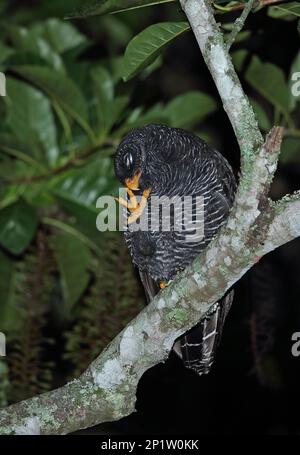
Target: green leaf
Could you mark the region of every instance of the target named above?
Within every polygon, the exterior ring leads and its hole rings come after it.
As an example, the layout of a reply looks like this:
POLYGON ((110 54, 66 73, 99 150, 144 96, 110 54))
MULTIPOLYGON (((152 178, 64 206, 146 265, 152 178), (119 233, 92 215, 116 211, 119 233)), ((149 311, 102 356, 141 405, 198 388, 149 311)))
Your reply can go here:
MULTIPOLYGON (((251 36, 251 31, 249 30, 242 30, 242 31, 238 33, 235 39, 235 44, 238 43, 239 43, 247 39, 251 36)), ((233 30, 235 25, 232 21, 232 23, 227 23, 222 25, 222 28, 227 31, 229 32, 233 30)))
POLYGON ((251 35, 251 31, 247 30, 246 30, 239 32, 235 39, 234 43, 236 44, 248 39, 251 35))
POLYGON ((107 70, 107 69, 101 66, 92 69, 91 76, 94 84, 95 84, 97 91, 97 95, 101 96, 101 98, 105 98, 110 102, 111 102, 114 96, 114 85, 113 80, 110 74, 107 70))
POLYGON ((116 97, 114 101, 112 106, 111 117, 110 126, 109 124, 109 129, 119 121, 130 101, 130 97, 126 95, 116 97))
POLYGON ((168 123, 169 119, 167 115, 164 111, 164 106, 160 103, 158 103, 152 107, 152 108, 145 112, 143 112, 143 108, 139 107, 132 111, 130 116, 128 118, 126 123, 121 126, 115 133, 116 137, 122 136, 129 131, 134 128, 148 124, 159 123, 168 123))
POLYGON ((20 199, 19 201, 6 207, 0 211, 0 244, 11 253, 17 255, 21 254, 28 246, 34 237, 38 223, 38 219, 35 210, 24 201, 20 199))
POLYGON ((87 42, 87 38, 82 34, 71 24, 60 20, 55 18, 51 18, 41 23, 35 24, 31 29, 44 38, 51 46, 56 52, 61 53, 74 48, 78 46, 87 42))
POLYGON ((160 54, 146 69, 142 72, 140 77, 141 77, 142 80, 146 79, 149 76, 159 68, 161 67, 163 62, 162 57, 160 54))
POLYGON ((103 251, 96 242, 94 242, 92 237, 95 237, 95 233, 97 242, 100 239, 99 232, 96 227, 94 218, 93 221, 92 230, 82 229, 82 227, 79 223, 75 216, 73 219, 68 221, 63 221, 53 218, 45 217, 40 221, 44 224, 54 227, 63 232, 76 238, 86 245, 87 247, 97 255, 101 257, 103 251))
POLYGON ((15 134, 3 132, 4 133, 0 133, 0 151, 11 157, 16 158, 15 162, 20 162, 22 161, 31 167, 35 169, 40 173, 43 172, 43 173, 47 172, 48 168, 44 163, 38 161, 32 156, 30 144, 26 144, 18 140, 15 134))
POLYGON ((126 81, 133 77, 152 63, 153 63, 166 46, 172 42, 175 39, 184 33, 190 30, 189 22, 164 22, 156 24, 150 26, 134 37, 127 46, 124 57, 124 70, 123 79, 126 81))
POLYGON ((278 5, 270 6, 268 10, 268 15, 274 18, 284 19, 289 20, 294 17, 300 17, 300 7, 299 2, 288 2, 290 3, 285 3, 278 5))
POLYGON ((113 163, 111 158, 102 158, 98 155, 95 159, 90 161, 87 165, 80 168, 71 170, 53 182, 52 193, 63 208, 76 219, 76 223, 74 227, 85 235, 97 245, 99 242, 99 232, 96 227, 96 219, 100 211, 96 207, 97 198, 103 195, 116 195, 119 187, 119 183, 114 176, 113 163))
POLYGON ((264 131, 270 131, 272 126, 271 122, 267 114, 264 109, 256 100, 252 99, 251 100, 251 104, 256 115, 260 129, 264 131))
POLYGON ((64 65, 62 60, 58 53, 54 50, 48 42, 41 36, 39 31, 34 29, 30 30, 24 27, 17 27, 15 26, 10 28, 10 37, 16 48, 20 51, 34 54, 42 58, 44 61, 49 63, 51 67, 60 72, 65 73, 64 65))
POLYGON ((51 69, 44 67, 33 65, 14 66, 13 71, 25 78, 36 85, 55 101, 86 131, 90 134, 90 129, 88 125, 88 113, 85 98, 80 90, 69 77, 63 75, 51 69))
POLYGON ((10 56, 14 54, 14 49, 5 45, 1 42, 0 43, 0 63, 2 63, 6 61, 10 56))
POLYGON ((217 106, 215 100, 211 97, 199 91, 191 91, 181 95, 180 95, 170 102, 165 108, 163 112, 169 119, 170 125, 174 127, 190 127, 198 123, 211 113, 215 111, 217 106))
POLYGON ((87 165, 77 169, 73 169, 67 172, 63 175, 57 178, 52 187, 53 193, 66 201, 70 201, 79 206, 82 206, 91 210, 94 214, 99 212, 96 208, 96 202, 99 196, 112 194, 116 191, 119 185, 114 175, 113 164, 110 158, 98 158, 91 160, 87 165))
POLYGON ((249 54, 247 50, 243 49, 241 49, 232 53, 232 60, 235 67, 238 72, 242 71, 245 61, 248 55, 249 54))
POLYGON ((103 67, 98 67, 93 69, 91 74, 94 92, 95 94, 95 104, 99 127, 103 133, 109 131, 112 120, 112 107, 114 96, 114 86, 112 78, 107 70, 103 67))
POLYGON ((5 63, 5 66, 9 69, 14 66, 23 65, 38 65, 45 66, 45 64, 47 64, 43 58, 31 52, 21 51, 16 51, 10 56, 8 58, 5 63))
POLYGON ((103 59, 102 61, 102 65, 107 68, 108 68, 112 76, 114 83, 116 84, 122 80, 123 76, 123 65, 124 59, 123 55, 118 55, 120 56, 114 56, 107 59, 103 59))
POLYGON ((53 250, 60 274, 61 285, 64 299, 65 307, 64 309, 67 316, 70 316, 70 312, 75 304, 79 299, 86 288, 90 277, 88 270, 92 257, 90 252, 86 245, 77 238, 68 234, 56 234, 51 240, 50 244, 53 250))
POLYGON ((262 63, 257 56, 252 59, 252 60, 250 65, 246 72, 245 78, 252 86, 281 112, 287 116, 290 108, 289 92, 283 71, 278 67, 270 63, 262 63))
POLYGON ((106 15, 101 18, 101 29, 103 33, 109 36, 110 42, 110 47, 114 56, 115 52, 114 51, 127 45, 127 44, 133 36, 134 32, 130 26, 130 25, 125 22, 120 16, 114 15, 106 15))
POLYGON ((17 309, 15 303, 16 277, 15 269, 14 265, 14 261, 6 255, 0 250, 0 277, 1 275, 0 284, 0 331, 5 333, 9 333, 12 329, 16 330, 16 313, 17 309))
POLYGON ((108 71, 103 67, 99 66, 92 71, 91 75, 93 84, 93 88, 95 96, 94 101, 98 122, 98 128, 101 132, 100 137, 105 137, 114 125, 115 123, 119 121, 121 115, 124 111, 130 100, 128 96, 114 97, 114 82, 112 77, 108 71))
POLYGON ((96 1, 91 1, 90 4, 84 6, 84 7, 81 11, 75 12, 66 17, 69 19, 72 18, 77 18, 90 16, 101 15, 112 13, 117 13, 123 11, 129 10, 155 5, 173 2, 174 0, 100 0, 96 1))
POLYGON ((59 153, 57 142, 57 135, 54 117, 49 99, 41 92, 28 84, 18 80, 7 77, 8 114, 7 122, 16 137, 20 142, 36 148, 37 152, 42 147, 46 155, 48 164, 55 164, 57 160, 59 153))

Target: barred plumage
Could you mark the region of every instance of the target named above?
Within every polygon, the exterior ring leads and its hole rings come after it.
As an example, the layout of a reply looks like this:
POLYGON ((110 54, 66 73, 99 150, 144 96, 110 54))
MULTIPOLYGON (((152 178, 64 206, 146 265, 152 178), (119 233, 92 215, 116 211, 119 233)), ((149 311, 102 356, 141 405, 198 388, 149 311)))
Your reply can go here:
MULTIPOLYGON (((149 220, 151 216, 151 209, 156 197, 191 197, 185 208, 195 215, 197 197, 202 197, 202 208, 204 216, 204 224, 203 237, 193 241, 186 236, 190 234, 196 217, 190 219, 190 224, 185 225, 183 231, 175 229, 182 221, 173 214, 171 218, 171 228, 168 232, 161 229, 164 218, 160 213, 158 230, 125 232, 125 238, 134 264, 138 267, 148 301, 159 291, 159 282, 172 280, 177 272, 189 265, 193 260, 207 245, 215 235, 227 217, 234 198, 236 183, 232 170, 225 158, 199 138, 183 130, 160 125, 150 125, 133 130, 125 137, 118 148, 115 161, 116 174, 122 183, 139 174, 139 191, 152 188, 147 203, 149 220)), ((176 352, 180 354, 186 366, 201 374, 209 371, 228 310, 232 300, 232 292, 221 301, 215 304, 213 308, 198 325, 182 337, 177 345, 176 352)))

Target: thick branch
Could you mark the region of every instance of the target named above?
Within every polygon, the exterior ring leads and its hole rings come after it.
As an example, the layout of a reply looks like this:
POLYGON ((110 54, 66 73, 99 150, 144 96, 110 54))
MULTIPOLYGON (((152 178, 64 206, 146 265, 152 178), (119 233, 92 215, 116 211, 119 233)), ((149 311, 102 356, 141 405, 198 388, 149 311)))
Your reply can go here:
POLYGON ((120 333, 80 378, 59 389, 9 407, 0 411, 0 433, 35 434, 66 433, 107 421, 111 421, 127 415, 134 411, 137 384, 142 374, 152 366, 165 360, 175 340, 199 321, 213 304, 220 299, 231 286, 263 255, 300 234, 300 193, 288 197, 273 205, 267 198, 268 190, 275 172, 283 133, 282 128, 273 128, 264 144, 251 107, 242 89, 227 52, 223 37, 216 23, 208 0, 181 0, 207 64, 214 78, 225 108, 236 133, 242 151, 242 175, 234 207, 226 224, 204 252, 162 292, 120 333))
POLYGON ((278 247, 300 236, 300 192, 297 192, 291 195, 288 195, 273 205, 274 216, 271 223, 269 224, 267 234, 266 232, 265 240, 261 247, 261 256, 278 247))
POLYGON ((223 102, 224 108, 231 122, 241 149, 242 162, 254 159, 256 154, 263 143, 263 139, 258 127, 256 118, 248 99, 243 90, 228 53, 227 47, 222 33, 218 24, 216 23, 209 0, 180 0, 183 9, 189 21, 198 43, 205 61, 211 73, 223 102))

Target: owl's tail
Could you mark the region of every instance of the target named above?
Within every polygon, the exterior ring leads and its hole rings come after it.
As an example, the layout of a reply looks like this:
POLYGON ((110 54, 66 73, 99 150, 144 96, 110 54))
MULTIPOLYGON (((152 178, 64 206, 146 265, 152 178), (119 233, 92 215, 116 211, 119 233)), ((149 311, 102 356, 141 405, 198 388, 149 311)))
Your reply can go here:
MULTIPOLYGON (((227 294, 209 310, 205 317, 194 327, 174 343, 173 349, 183 361, 185 367, 193 370, 200 375, 208 373, 213 363, 216 351, 220 341, 225 320, 232 303, 234 292, 233 290, 227 294)), ((147 272, 140 272, 140 277, 144 287, 148 304, 160 290, 158 283, 155 282, 147 272)))
POLYGON ((175 351, 181 356, 185 366, 186 367, 193 370, 200 375, 208 374, 214 361, 215 354, 221 338, 225 320, 232 303, 234 291, 230 291, 224 298, 215 304, 213 306, 202 320, 194 327, 176 342, 175 347, 175 351))

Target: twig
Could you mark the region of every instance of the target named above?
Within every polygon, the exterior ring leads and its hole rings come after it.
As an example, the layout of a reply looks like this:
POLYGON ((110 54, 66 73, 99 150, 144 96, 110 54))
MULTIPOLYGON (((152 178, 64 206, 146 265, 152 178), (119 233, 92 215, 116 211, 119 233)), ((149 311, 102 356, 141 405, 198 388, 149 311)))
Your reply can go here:
POLYGON ((61 166, 58 167, 41 174, 35 175, 34 176, 15 179, 7 179, 5 180, 7 184, 28 184, 40 182, 40 181, 51 178, 60 174, 68 170, 74 166, 81 163, 82 161, 91 156, 98 151, 106 147, 112 146, 116 146, 118 144, 114 141, 105 141, 105 142, 88 147, 84 152, 73 157, 61 166))
POLYGON ((229 51, 236 38, 238 34, 242 29, 248 16, 253 8, 257 0, 249 0, 242 12, 240 17, 237 18, 235 22, 232 30, 229 35, 227 39, 227 48, 229 51))
POLYGON ((223 103, 224 108, 234 129, 240 147, 242 162, 256 155, 263 143, 263 138, 258 127, 258 123, 251 105, 243 90, 230 57, 225 43, 224 38, 219 26, 216 22, 209 0, 180 0, 183 9, 189 21, 205 61, 209 69, 214 80, 223 103))

